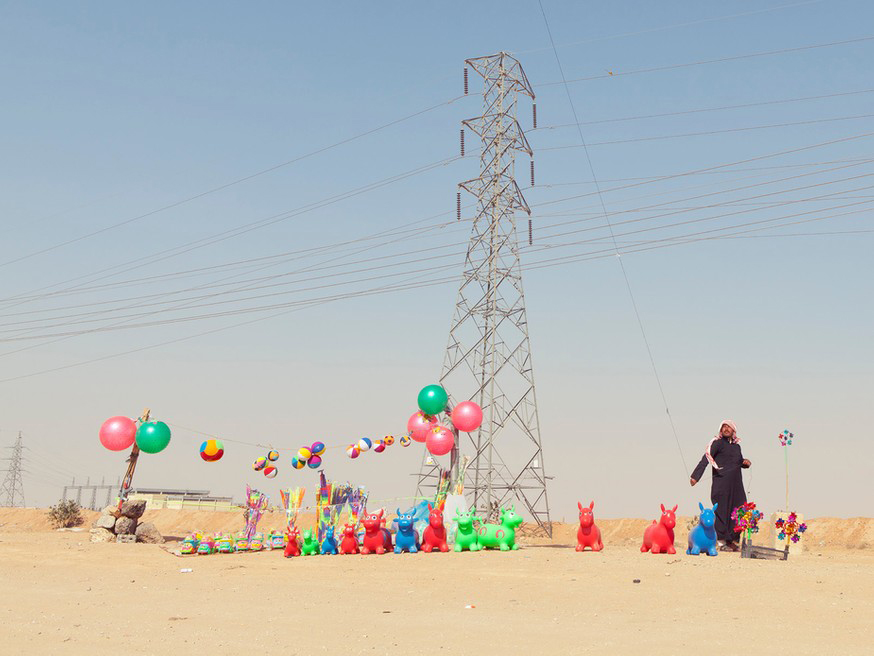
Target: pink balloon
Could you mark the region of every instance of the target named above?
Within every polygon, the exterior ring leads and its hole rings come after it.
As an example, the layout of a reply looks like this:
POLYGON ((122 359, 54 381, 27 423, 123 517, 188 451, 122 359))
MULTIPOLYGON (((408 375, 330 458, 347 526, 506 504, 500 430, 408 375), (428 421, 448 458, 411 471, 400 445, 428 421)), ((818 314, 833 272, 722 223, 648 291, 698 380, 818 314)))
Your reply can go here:
POLYGON ((426 447, 432 455, 440 456, 448 453, 452 450, 455 441, 453 433, 446 427, 438 424, 431 429, 426 438, 426 447))
POLYGON ((135 421, 127 417, 117 416, 106 420, 102 425, 99 431, 99 438, 102 445, 106 448, 113 451, 122 451, 132 446, 135 440, 137 428, 135 421))
POLYGON ((429 431, 437 424, 437 420, 432 416, 426 415, 420 411, 412 415, 409 419, 407 425, 407 432, 414 441, 421 442, 425 442, 429 431))
POLYGON ((453 424, 459 431, 470 432, 477 430, 482 423, 483 417, 483 413, 481 407, 473 401, 462 401, 453 408, 451 416, 453 424))

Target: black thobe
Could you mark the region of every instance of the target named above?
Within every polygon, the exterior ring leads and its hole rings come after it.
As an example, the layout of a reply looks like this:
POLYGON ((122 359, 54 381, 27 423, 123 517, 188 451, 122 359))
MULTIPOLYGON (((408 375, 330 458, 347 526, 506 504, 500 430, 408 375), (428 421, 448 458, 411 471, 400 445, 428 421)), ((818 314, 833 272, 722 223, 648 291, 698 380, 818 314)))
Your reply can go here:
MULTIPOLYGON (((728 439, 720 438, 710 445, 710 454, 716 462, 720 469, 711 468, 712 475, 711 502, 717 505, 715 527, 717 537, 722 540, 734 541, 737 537, 731 517, 733 510, 747 502, 742 479, 742 467, 743 457, 739 443, 731 443, 728 439)), ((704 454, 690 477, 699 482, 709 462, 704 454)))

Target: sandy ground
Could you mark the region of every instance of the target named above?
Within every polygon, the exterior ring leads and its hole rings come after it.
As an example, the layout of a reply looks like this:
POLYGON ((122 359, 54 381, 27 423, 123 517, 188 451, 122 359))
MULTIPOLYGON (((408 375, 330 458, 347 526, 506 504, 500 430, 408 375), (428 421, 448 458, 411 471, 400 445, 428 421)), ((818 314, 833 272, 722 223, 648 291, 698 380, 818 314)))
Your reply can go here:
MULTIPOLYGON (((635 535, 645 520, 603 520, 606 548, 601 554, 576 553, 571 546, 574 526, 557 527, 553 543, 528 544, 516 552, 284 558, 276 552, 179 558, 158 545, 90 544, 87 532, 57 532, 40 525, 42 510, 0 510, 0 654, 140 654, 268 652, 287 654, 451 654, 524 653, 673 654, 743 649, 752 654, 871 654, 874 637, 874 519, 811 520, 809 550, 784 562, 748 560, 724 553, 715 558, 640 554, 635 535), (869 548, 845 548, 852 536, 869 548)), ((156 511, 151 517, 167 533, 215 523, 239 524, 233 513, 204 513, 191 517, 177 511, 156 511)), ((680 522, 677 546, 686 539, 680 522)))

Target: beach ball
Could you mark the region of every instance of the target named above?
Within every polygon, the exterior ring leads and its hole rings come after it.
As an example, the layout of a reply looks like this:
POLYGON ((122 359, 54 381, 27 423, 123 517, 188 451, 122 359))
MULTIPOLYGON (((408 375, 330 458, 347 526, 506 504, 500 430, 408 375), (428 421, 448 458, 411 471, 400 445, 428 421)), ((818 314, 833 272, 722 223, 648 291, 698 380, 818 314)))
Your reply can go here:
POLYGON ((357 444, 351 445, 346 449, 346 453, 349 458, 353 459, 357 458, 360 454, 360 450, 357 444))
POLYGON ((253 470, 258 471, 264 470, 267 465, 267 458, 263 457, 259 457, 255 459, 255 460, 252 466, 253 470))
POLYGON ((374 439, 373 449, 375 452, 380 453, 384 451, 385 449, 385 445, 382 439, 376 439, 375 441, 374 439))
POLYGON ((278 451, 272 450, 268 452, 267 459, 272 462, 274 462, 278 460, 279 459, 279 455, 278 451))
POLYGON ((301 447, 298 452, 297 456, 299 460, 307 461, 312 455, 310 448, 306 447, 301 447))
POLYGON ((395 440, 394 436, 390 435, 386 435, 384 439, 385 446, 392 446, 395 440))
POLYGON ((132 446, 135 440, 137 431, 136 422, 128 417, 117 416, 106 420, 99 429, 99 439, 102 445, 106 448, 113 451, 119 451, 124 450, 132 446))
POLYGON ((276 467, 272 465, 267 465, 263 470, 264 476, 268 478, 273 478, 277 475, 278 471, 276 467))
POLYGON ((200 447, 200 455, 203 460, 209 462, 214 462, 219 460, 223 457, 224 451, 223 443, 219 440, 210 439, 202 443, 200 447))
POLYGON ((306 462, 301 460, 299 460, 296 456, 292 458, 291 463, 294 468, 299 470, 306 466, 306 462))
POLYGON ((418 405, 421 411, 428 415, 434 415, 442 412, 445 408, 449 397, 443 387, 435 384, 426 386, 419 392, 418 399, 418 405))
POLYGON ((369 450, 372 446, 372 442, 370 439, 365 437, 360 439, 357 445, 361 452, 365 452, 369 450))
POLYGON ((135 439, 138 446, 141 451, 152 454, 157 453, 165 449, 169 443, 171 438, 171 432, 168 426, 163 422, 157 421, 144 423, 137 429, 135 439))
POLYGON ((411 444, 411 440, 409 436, 405 435, 401 436, 399 441, 401 446, 403 447, 407 447, 411 444))
POLYGON ((312 456, 321 456, 325 452, 326 448, 325 444, 321 442, 315 442, 311 445, 310 450, 312 456))
POLYGON ((307 462, 307 466, 312 469, 316 469, 322 465, 322 459, 320 456, 314 455, 307 462))

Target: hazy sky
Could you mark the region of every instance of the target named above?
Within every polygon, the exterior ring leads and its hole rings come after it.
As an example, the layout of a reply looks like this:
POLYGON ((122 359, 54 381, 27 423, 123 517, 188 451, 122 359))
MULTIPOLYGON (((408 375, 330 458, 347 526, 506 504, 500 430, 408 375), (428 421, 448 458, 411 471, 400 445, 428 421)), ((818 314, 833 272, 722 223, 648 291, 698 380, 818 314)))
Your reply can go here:
MULTIPOLYGON (((114 480, 123 473, 124 455, 102 449, 96 431, 105 417, 151 410, 178 427, 166 452, 141 458, 135 485, 208 489, 238 498, 249 481, 278 498, 278 487, 305 485, 310 502, 316 473, 291 469, 289 451, 317 439, 341 447, 361 437, 401 433, 420 387, 438 378, 470 224, 454 222, 456 183, 479 174, 475 137, 468 132, 468 157, 457 159, 459 121, 481 113, 480 82, 471 76, 471 96, 461 99, 463 59, 508 49, 520 59, 537 93, 539 130, 529 130, 539 185, 524 192, 534 211, 534 246, 522 248, 530 332, 553 519, 575 518, 577 500, 596 500, 596 516, 649 516, 664 502, 691 514, 709 495, 710 479, 690 490, 688 476, 723 417, 737 421, 745 456, 752 459, 751 498, 767 511, 783 506, 785 471, 777 433, 787 427, 797 435, 791 450, 792 507, 809 517, 871 515, 865 466, 872 390, 874 139, 874 6, 858 1, 607 3, 543 1, 607 209, 623 258, 680 440, 680 457, 598 201, 559 71, 537 2, 354 3, 260 3, 257 9, 231 2, 83 3, 0 2, 0 406, 0 445, 9 446, 20 429, 28 446, 25 488, 28 505, 52 503, 70 477, 114 480), (249 467, 262 450, 229 441, 273 444, 283 452, 279 477, 269 482, 249 467), (218 464, 203 463, 196 453, 202 437, 189 429, 226 437, 226 456, 218 464), (435 105, 433 110, 296 162, 290 161, 435 105), (431 286, 355 296, 388 285, 431 281, 431 286), (219 187, 288 162, 273 170, 214 192, 219 187)), ((336 448, 324 459, 328 477, 365 484, 375 500, 412 495, 422 447, 395 447, 351 461, 336 448)), ((520 185, 527 188, 527 157, 519 160, 520 185)), ((527 103, 519 121, 531 129, 527 103)))

